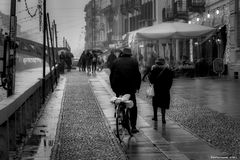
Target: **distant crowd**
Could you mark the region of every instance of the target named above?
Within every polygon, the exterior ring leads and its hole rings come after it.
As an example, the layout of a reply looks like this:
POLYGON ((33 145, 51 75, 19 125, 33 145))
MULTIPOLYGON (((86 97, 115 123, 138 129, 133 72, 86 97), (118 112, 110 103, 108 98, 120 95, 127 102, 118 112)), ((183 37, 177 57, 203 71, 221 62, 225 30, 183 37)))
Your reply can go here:
POLYGON ((102 57, 99 56, 99 53, 102 51, 94 50, 85 50, 81 55, 79 60, 78 63, 79 71, 86 72, 89 74, 94 74, 97 70, 101 70, 103 67, 104 62, 102 58, 102 57))
POLYGON ((59 57, 60 61, 60 72, 63 73, 64 73, 65 65, 65 63, 67 67, 67 71, 70 72, 72 67, 72 58, 74 57, 72 53, 68 52, 62 52, 59 57))

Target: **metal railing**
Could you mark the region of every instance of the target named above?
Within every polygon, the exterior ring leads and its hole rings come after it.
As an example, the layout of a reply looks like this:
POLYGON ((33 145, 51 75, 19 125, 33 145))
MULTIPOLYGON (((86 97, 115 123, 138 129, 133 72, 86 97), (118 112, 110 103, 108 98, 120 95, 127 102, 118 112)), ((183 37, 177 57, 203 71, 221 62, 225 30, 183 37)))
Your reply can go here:
POLYGON ((47 74, 45 80, 45 97, 42 96, 42 86, 43 80, 41 79, 32 86, 27 89, 22 93, 17 93, 12 96, 0 102, 0 160, 9 160, 9 153, 13 151, 14 153, 18 149, 19 145, 23 144, 27 136, 33 127, 36 121, 40 111, 43 105, 43 98, 45 99, 52 91, 52 85, 57 81, 52 80, 60 76, 54 74, 54 70, 52 70, 52 73, 47 74))

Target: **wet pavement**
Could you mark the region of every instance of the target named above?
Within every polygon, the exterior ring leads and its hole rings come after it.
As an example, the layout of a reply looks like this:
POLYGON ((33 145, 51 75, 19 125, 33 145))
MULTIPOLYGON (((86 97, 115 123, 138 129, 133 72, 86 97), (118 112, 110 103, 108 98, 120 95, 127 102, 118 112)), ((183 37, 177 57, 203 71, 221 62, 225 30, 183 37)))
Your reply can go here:
MULTIPOLYGON (((167 159, 180 160, 237 159, 233 156, 227 159, 229 155, 221 151, 200 138, 180 124, 172 119, 167 118, 167 124, 163 126, 160 122, 154 122, 151 120, 152 116, 152 108, 151 104, 139 95, 137 99, 138 107, 138 119, 137 126, 140 130, 140 133, 136 134, 131 139, 125 138, 124 142, 120 145, 114 134, 115 127, 114 108, 108 100, 114 95, 109 85, 108 75, 104 72, 100 72, 95 76, 91 76, 87 77, 86 74, 74 71, 64 75, 59 86, 51 97, 49 103, 43 113, 34 131, 31 139, 25 147, 22 153, 22 159, 34 159, 38 160, 59 159, 69 159, 73 160, 78 159, 132 159, 136 160, 155 159, 163 160, 167 159), (64 80, 68 80, 66 84, 64 80)), ((211 107, 218 99, 221 100, 221 95, 228 94, 224 92, 232 92, 233 96, 238 92, 238 81, 235 83, 223 84, 224 80, 217 80, 217 82, 205 79, 197 80, 180 79, 174 82, 173 93, 182 96, 187 99, 191 99, 195 103, 199 103, 211 107), (219 84, 220 88, 216 95, 214 93, 214 87, 216 90, 219 84), (225 89, 231 86, 235 88, 232 90, 225 89), (210 100, 205 101, 204 97, 210 100), (209 93, 204 91, 209 89, 209 93), (214 98, 210 99, 211 94, 214 98)), ((231 105, 231 96, 225 103, 231 105)), ((218 111, 225 109, 219 109, 213 105, 218 111)), ((173 102, 177 104, 179 101, 173 102)))
MULTIPOLYGON (((122 143, 122 146, 128 158, 132 160, 143 160, 147 159, 162 160, 166 160, 170 157, 167 157, 156 145, 156 143, 151 142, 151 135, 153 134, 144 134, 142 129, 139 134, 138 132, 136 135, 135 133, 133 137, 129 139, 129 135, 124 138, 124 143, 122 143)), ((110 102, 110 100, 114 95, 106 82, 101 77, 101 75, 96 76, 98 77, 94 77, 90 78, 90 82, 92 86, 93 90, 102 109, 104 114, 108 121, 111 127, 111 130, 114 132, 116 128, 114 114, 114 107, 110 102)), ((151 130, 151 126, 140 116, 138 115, 137 127, 143 129, 141 128, 145 128, 147 130, 151 130)), ((177 154, 178 157, 182 157, 182 160, 188 159, 181 154, 177 154)), ((159 141, 160 144, 167 143, 164 141, 159 141)), ((103 74, 104 77, 107 74, 103 74)))
POLYGON ((57 132, 57 128, 59 120, 59 115, 60 113, 62 100, 65 84, 66 79, 63 77, 61 77, 57 87, 53 93, 50 97, 49 100, 44 108, 41 112, 41 116, 39 118, 29 139, 26 144, 21 151, 20 156, 21 154, 22 160, 50 160, 51 155, 52 151, 51 151, 56 141, 55 140, 57 132))
POLYGON ((240 80, 219 79, 203 78, 197 78, 195 79, 175 79, 174 83, 173 84, 172 93, 177 95, 192 102, 193 103, 203 106, 205 106, 221 113, 224 113, 233 117, 237 119, 240 119, 240 85, 240 80))
MULTIPOLYGON (((152 107, 150 103, 140 98, 137 99, 138 107, 138 121, 137 126, 140 130, 139 134, 135 135, 138 141, 138 136, 147 138, 147 140, 143 142, 137 142, 133 144, 128 145, 136 150, 138 150, 143 145, 148 151, 147 145, 150 144, 154 145, 157 149, 163 153, 170 159, 182 160, 187 159, 195 160, 219 159, 236 159, 236 157, 227 158, 228 154, 222 152, 192 133, 182 126, 174 121, 168 118, 166 125, 162 125, 161 122, 154 122, 151 120, 152 116, 152 107)), ((113 131, 114 129, 114 120, 113 115, 114 111, 111 105, 108 101, 114 94, 109 86, 109 76, 104 72, 100 72, 97 77, 90 79, 92 85, 96 95, 105 115, 112 126, 113 131)), ((127 147, 127 154, 131 160, 132 152, 129 153, 127 147)), ((142 157, 147 154, 140 152, 142 157)), ((153 149, 150 153, 155 153, 153 149)))

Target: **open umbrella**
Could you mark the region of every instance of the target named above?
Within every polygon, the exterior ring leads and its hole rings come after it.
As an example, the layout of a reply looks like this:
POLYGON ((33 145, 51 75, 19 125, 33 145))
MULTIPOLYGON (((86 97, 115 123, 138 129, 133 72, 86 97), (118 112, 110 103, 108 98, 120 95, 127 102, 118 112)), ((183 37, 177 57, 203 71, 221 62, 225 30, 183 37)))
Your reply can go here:
POLYGON ((140 29, 136 31, 135 30, 135 35, 134 39, 137 40, 147 40, 145 39, 154 40, 160 39, 179 38, 191 38, 209 35, 210 34, 212 34, 217 30, 214 28, 201 25, 192 24, 177 22, 165 22, 156 25, 140 29))

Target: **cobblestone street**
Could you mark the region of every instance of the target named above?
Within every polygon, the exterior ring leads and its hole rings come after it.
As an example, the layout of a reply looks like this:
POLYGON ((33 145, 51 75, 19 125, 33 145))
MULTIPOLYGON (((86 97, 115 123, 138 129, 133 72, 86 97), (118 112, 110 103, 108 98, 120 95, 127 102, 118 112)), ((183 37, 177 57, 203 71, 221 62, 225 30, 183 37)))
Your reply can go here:
POLYGON ((83 73, 79 74, 79 72, 71 72, 66 75, 67 77, 66 87, 62 104, 63 108, 62 109, 60 122, 61 122, 59 130, 59 140, 58 138, 59 147, 57 155, 58 156, 52 159, 68 160, 67 159, 71 160, 84 159, 88 160, 93 159, 98 159, 121 160, 126 159, 125 155, 122 150, 119 144, 113 134, 110 130, 101 111, 94 95, 89 85, 87 77, 83 73))

